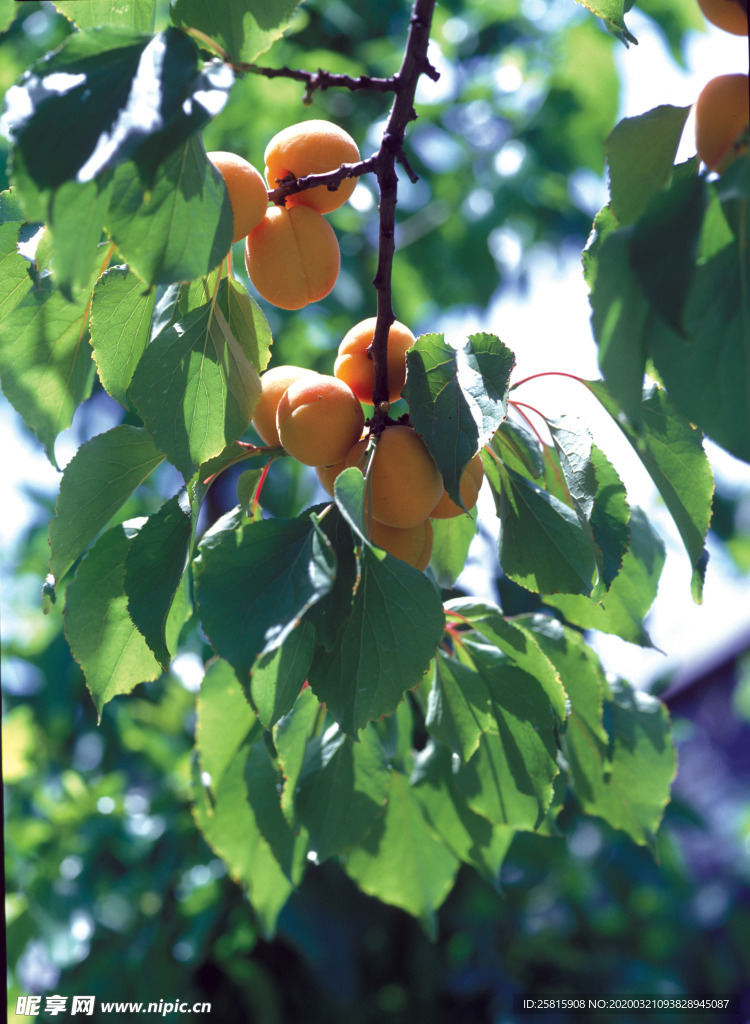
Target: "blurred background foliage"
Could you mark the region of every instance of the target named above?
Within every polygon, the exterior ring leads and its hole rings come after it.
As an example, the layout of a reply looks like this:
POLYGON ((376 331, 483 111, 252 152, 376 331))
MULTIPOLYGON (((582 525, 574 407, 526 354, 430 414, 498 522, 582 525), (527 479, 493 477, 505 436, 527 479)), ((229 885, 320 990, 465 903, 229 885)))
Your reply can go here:
MULTIPOLYGON (((12 549, 3 554, 3 735, 9 996, 36 993, 93 994, 106 1000, 211 1000, 212 1018, 233 1022, 489 1022, 509 1020, 512 993, 739 992, 750 977, 750 800, 746 796, 750 769, 732 754, 747 748, 750 725, 750 663, 740 650, 720 679, 709 673, 678 690, 696 697, 675 704, 675 729, 683 753, 676 792, 658 842, 658 860, 567 805, 558 839, 518 836, 503 869, 499 893, 466 870, 440 913, 440 939, 432 945, 410 918, 363 896, 333 864, 311 871, 282 914, 276 938, 259 935, 245 902, 193 825, 189 802, 195 692, 209 651, 188 628, 184 649, 165 678, 109 703, 100 722, 63 637, 60 611, 41 616, 40 586, 47 559, 46 527, 55 496, 27 489, 37 510, 12 549), (709 763, 714 791, 707 803, 695 787, 709 763), (720 693, 711 715, 701 718, 702 696, 720 693), (722 744, 727 714, 735 724, 735 746, 722 744)), ((613 39, 587 11, 570 0, 446 0, 437 7, 431 58, 442 74, 439 84, 419 90, 419 120, 408 130, 407 154, 421 180, 401 187, 394 297, 395 315, 418 332, 441 329, 445 316, 482 312, 501 289, 523 289, 533 252, 581 251, 600 200, 604 139, 618 118, 619 90, 613 39)), ((294 361, 329 373, 337 345, 351 323, 374 313, 377 199, 371 183, 363 180, 352 204, 331 215, 342 250, 342 275, 329 299, 293 316, 265 307, 275 338, 272 364, 294 361)), ((289 34, 267 54, 268 65, 386 75, 399 67, 410 8, 404 0, 307 0, 294 16, 289 34)), ((365 157, 376 148, 390 101, 374 93, 319 92, 308 108, 296 83, 248 75, 237 81, 227 108, 205 131, 206 149, 232 149, 260 166, 267 141, 282 127, 306 117, 330 117, 352 133, 365 157)), ((0 39, 0 89, 4 92, 30 62, 59 44, 72 27, 49 2, 16 4, 16 18, 0 39)), ((731 491, 717 495, 714 533, 741 570, 750 568, 750 525, 745 496, 731 491)), ((314 477, 283 459, 264 486, 264 504, 273 515, 292 515, 314 498, 314 477)), ((648 0, 641 9, 652 16, 678 62, 685 32, 700 25, 696 7, 681 0, 648 0)), ((99 389, 74 422, 78 442, 118 422, 123 412, 99 389)), ((152 512, 179 486, 175 474, 164 469, 132 498, 121 518, 152 512)), ((211 490, 210 519, 236 503, 236 478, 228 474, 211 490)), ((499 580, 506 612, 522 610, 518 594, 499 580)), ((242 249, 237 245, 234 272, 244 276, 242 249)), ((167 23, 168 6, 160 1, 157 27, 167 23)), ((0 186, 7 154, 0 141, 0 186)))

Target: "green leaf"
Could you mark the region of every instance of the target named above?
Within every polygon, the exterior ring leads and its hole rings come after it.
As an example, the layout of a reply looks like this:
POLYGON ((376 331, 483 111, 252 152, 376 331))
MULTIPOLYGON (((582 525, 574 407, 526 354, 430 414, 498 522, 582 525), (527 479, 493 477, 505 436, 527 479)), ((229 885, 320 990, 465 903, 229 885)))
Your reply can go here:
POLYGON ((278 648, 259 658, 254 665, 250 676, 249 689, 252 702, 264 727, 270 729, 285 715, 290 712, 306 680, 316 645, 316 631, 308 621, 302 621, 299 627, 295 628, 278 648))
POLYGON ((477 516, 476 509, 472 509, 469 513, 447 519, 432 519, 433 541, 433 548, 430 560, 430 569, 440 587, 451 588, 464 568, 471 543, 477 531, 477 516))
POLYGON ((567 713, 567 696, 556 668, 539 646, 538 640, 522 619, 507 619, 496 606, 470 598, 460 598, 446 602, 446 611, 455 613, 451 618, 459 622, 464 621, 505 654, 511 662, 535 678, 546 694, 548 699, 560 721, 564 720, 567 713))
POLYGON ((196 563, 196 590, 201 622, 216 651, 233 665, 240 679, 246 681, 257 657, 281 646, 310 607, 330 590, 335 574, 335 560, 324 535, 311 515, 303 514, 294 520, 266 520, 247 524, 234 515, 223 518, 202 538, 196 563))
POLYGON ((75 294, 89 283, 92 265, 102 236, 102 226, 106 217, 111 191, 111 174, 105 174, 83 184, 69 180, 55 190, 49 204, 48 223, 53 251, 55 282, 69 302, 75 294))
POLYGON ((55 6, 64 16, 73 21, 81 29, 97 28, 101 26, 110 26, 130 29, 136 32, 151 32, 154 26, 155 12, 155 0, 55 0, 55 6))
POLYGON ((110 205, 105 225, 122 256, 134 272, 150 285, 198 278, 208 273, 224 259, 230 249, 232 233, 232 214, 227 192, 220 174, 207 159, 201 141, 193 136, 166 159, 157 171, 153 186, 146 192, 134 163, 128 162, 118 167, 114 175, 110 205))
POLYGON ((478 747, 481 735, 488 730, 493 723, 489 692, 486 685, 474 670, 439 650, 436 655, 432 686, 429 695, 425 724, 429 732, 446 747, 465 762, 470 759, 478 747))
POLYGON ((269 757, 264 741, 258 741, 250 746, 245 766, 245 779, 247 787, 247 797, 257 825, 263 837, 268 844, 286 878, 295 886, 301 881, 305 869, 308 846, 308 838, 304 830, 296 833, 292 830, 283 813, 280 802, 280 778, 269 757))
POLYGON ((159 511, 148 518, 133 541, 126 561, 125 588, 128 598, 128 611, 133 621, 144 637, 162 667, 166 670, 172 657, 167 645, 166 630, 169 613, 188 564, 193 530, 193 520, 187 495, 184 490, 163 504, 159 511))
POLYGON ((43 277, 38 286, 29 287, 24 297, 0 324, 0 376, 5 396, 45 447, 49 459, 55 466, 54 445, 57 435, 71 424, 74 413, 78 406, 91 392, 94 376, 94 366, 87 340, 88 301, 85 296, 73 302, 67 302, 48 277, 43 277))
POLYGON ((621 120, 607 139, 607 157, 612 207, 620 224, 624 226, 636 222, 645 210, 650 200, 666 186, 671 176, 678 147, 691 108, 662 105, 640 115, 621 120))
POLYGON ((391 772, 376 734, 372 728, 363 730, 359 742, 354 743, 334 725, 321 737, 314 738, 308 743, 295 794, 295 807, 299 819, 309 832, 310 846, 319 862, 343 852, 363 840, 383 813, 388 795, 391 772))
POLYGON ((40 192, 56 189, 66 181, 89 182, 102 172, 133 157, 145 182, 151 185, 157 166, 222 109, 234 80, 232 69, 217 59, 198 69, 198 50, 186 33, 171 27, 152 37, 112 27, 72 33, 57 51, 35 63, 7 93, 4 124, 15 146, 13 172, 24 200, 27 193, 33 206, 38 205, 40 192))
POLYGON ((502 463, 512 470, 533 479, 538 479, 544 473, 544 462, 539 442, 533 434, 523 426, 513 420, 506 418, 500 426, 489 443, 489 447, 499 456, 502 463))
POLYGON ((360 564, 360 575, 349 614, 330 651, 319 648, 309 674, 309 682, 316 695, 327 707, 344 732, 353 736, 369 722, 391 713, 402 699, 406 690, 417 685, 426 671, 444 631, 444 616, 439 594, 434 586, 424 575, 401 561, 364 543, 360 564))
POLYGON ((663 389, 653 386, 644 390, 640 431, 620 416, 617 405, 603 382, 589 382, 588 386, 617 423, 636 452, 656 485, 679 531, 693 568, 692 588, 694 599, 700 603, 707 559, 704 543, 710 520, 713 491, 713 472, 703 449, 701 433, 676 413, 663 389))
POLYGON ((216 659, 208 665, 197 697, 196 712, 196 746, 199 753, 202 771, 208 775, 207 784, 213 794, 218 794, 224 776, 256 722, 255 716, 230 665, 222 659, 216 659))
POLYGON ((658 700, 640 691, 636 691, 623 681, 610 684, 611 698, 604 703, 604 721, 609 723, 607 736, 604 740, 597 729, 593 703, 596 699, 587 680, 583 676, 569 679, 573 707, 581 705, 586 698, 590 708, 582 714, 571 715, 564 739, 564 749, 569 765, 573 789, 584 811, 602 818, 614 828, 624 831, 638 844, 654 848, 654 837, 669 798, 670 786, 676 770, 676 757, 670 734, 667 712, 658 700))
POLYGON ((29 263, 17 250, 19 230, 25 219, 13 190, 0 191, 0 323, 14 310, 28 292, 30 286, 29 263))
POLYGON ((419 802, 404 775, 393 770, 385 814, 376 827, 363 842, 348 853, 344 864, 346 872, 363 891, 390 905, 399 907, 418 919, 429 936, 435 938, 437 931, 436 911, 451 890, 459 862, 452 852, 439 840, 427 824, 419 802))
POLYGON ((225 318, 215 303, 209 303, 188 314, 182 322, 166 329, 147 348, 134 373, 129 395, 158 446, 188 480, 206 460, 218 455, 247 429, 260 393, 259 377, 248 353, 231 332, 225 318))
POLYGON ((127 393, 136 367, 150 340, 151 322, 157 290, 145 288, 142 281, 125 266, 115 266, 107 269, 95 285, 92 301, 90 326, 92 347, 102 385, 111 397, 128 409, 127 393))
POLYGON ((129 693, 139 683, 156 679, 161 675, 161 668, 129 616, 124 586, 125 564, 135 528, 126 524, 112 528, 102 535, 82 560, 73 579, 67 587, 64 618, 65 634, 73 655, 82 668, 99 716, 106 702, 118 695, 129 693))
POLYGON ((231 4, 221 3, 206 3, 201 0, 171 0, 170 13, 174 24, 199 29, 220 45, 234 62, 252 62, 269 48, 275 40, 281 37, 292 14, 301 0, 276 0, 272 5, 266 0, 232 0, 231 4))
POLYGON ((300 772, 302 768, 308 740, 315 729, 317 721, 323 710, 309 687, 305 687, 299 694, 292 709, 280 719, 273 730, 273 739, 284 780, 281 796, 282 811, 292 827, 296 830, 301 827, 294 808, 294 797, 300 772))
POLYGON ((203 783, 196 765, 193 778, 194 817, 207 842, 216 855, 226 863, 229 874, 244 890, 256 916, 262 934, 268 939, 273 937, 279 915, 293 889, 262 833, 249 803, 247 785, 245 779, 245 765, 250 749, 246 743, 233 758, 212 794, 203 783))
POLYGON ((560 500, 521 476, 498 465, 488 456, 483 456, 485 471, 493 489, 500 519, 499 558, 502 569, 509 577, 527 589, 541 593, 591 593, 596 566, 592 545, 576 513, 560 500))
POLYGON ((750 271, 745 247, 738 239, 714 254, 697 268, 692 282, 684 319, 687 341, 663 325, 654 321, 648 334, 648 341, 655 364, 674 405, 687 420, 700 426, 711 438, 738 458, 750 462, 750 271))
POLYGON ((459 484, 462 473, 470 459, 492 436, 506 415, 509 377, 515 361, 513 354, 496 336, 487 334, 472 335, 462 349, 447 344, 442 334, 422 335, 407 353, 407 379, 402 393, 409 405, 413 426, 422 437, 442 474, 445 488, 456 503, 461 504, 459 484))
POLYGON ((456 785, 456 773, 452 768, 450 752, 440 744, 430 743, 417 757, 415 768, 410 781, 427 820, 452 852, 463 861, 477 870, 490 884, 499 889, 499 875, 501 866, 517 830, 507 826, 493 825, 488 819, 471 811, 456 785))
POLYGON ((624 18, 625 10, 630 8, 623 0, 576 0, 604 21, 608 29, 622 42, 627 46, 630 43, 638 44, 638 40, 630 32, 625 25, 624 18))
POLYGON ((630 544, 624 556, 620 570, 607 592, 598 603, 582 596, 570 595, 552 595, 545 598, 545 602, 560 610, 568 621, 584 629, 594 629, 619 636, 624 640, 644 646, 651 646, 651 640, 644 626, 643 621, 656 596, 659 580, 665 559, 664 544, 641 509, 633 507, 629 524, 630 544))
POLYGON ((49 524, 50 559, 49 570, 60 581, 93 538, 103 529, 132 493, 164 459, 145 430, 127 425, 120 425, 82 444, 63 472, 55 516, 49 524))
POLYGON ((668 189, 657 194, 649 203, 646 210, 634 229, 631 239, 631 263, 635 276, 652 307, 670 327, 684 335, 685 306, 692 293, 696 259, 707 201, 705 178, 696 175, 694 168, 675 178, 668 189))
POLYGON ((629 418, 635 423, 639 422, 641 397, 647 356, 645 334, 651 309, 631 267, 632 228, 625 228, 609 234, 598 249, 595 282, 590 297, 592 312, 591 323, 599 350, 598 357, 600 368, 612 395, 629 418))
POLYGON ((512 664, 505 654, 493 646, 465 639, 460 653, 468 659, 489 690, 494 727, 482 734, 477 751, 456 776, 457 784, 472 809, 496 824, 507 825, 520 830, 534 830, 541 824, 552 801, 553 781, 559 770, 556 761, 557 748, 552 710, 545 690, 533 676, 512 664))
POLYGON ((358 567, 354 552, 354 540, 351 529, 338 508, 334 506, 321 519, 319 525, 330 545, 336 559, 336 575, 330 591, 311 607, 304 618, 316 628, 317 642, 328 650, 333 650, 338 636, 347 625, 358 576, 358 567))

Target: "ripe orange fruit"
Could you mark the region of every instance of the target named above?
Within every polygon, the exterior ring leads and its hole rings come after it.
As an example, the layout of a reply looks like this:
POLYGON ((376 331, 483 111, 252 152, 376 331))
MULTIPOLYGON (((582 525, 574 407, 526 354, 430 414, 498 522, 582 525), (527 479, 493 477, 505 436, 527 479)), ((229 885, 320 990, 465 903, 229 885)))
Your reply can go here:
MULTIPOLYGON (((287 127, 272 138, 265 151, 266 179, 271 190, 277 188, 281 181, 291 176, 297 178, 316 173, 324 173, 338 169, 342 164, 359 162, 360 158, 358 147, 350 135, 338 126, 326 120, 313 119, 287 127)), ((324 215, 338 208, 349 199, 356 186, 356 177, 343 180, 336 190, 330 190, 323 185, 288 196, 286 200, 286 207, 307 206, 324 215)))
POLYGON ((709 169, 721 173, 742 152, 747 148, 747 135, 750 116, 749 78, 747 74, 738 73, 718 76, 707 83, 696 100, 695 115, 696 145, 699 156, 709 169))
POLYGON ((748 13, 747 0, 698 0, 699 7, 708 21, 727 32, 741 36, 748 36, 748 13))
POLYGON ((234 219, 233 242, 237 242, 249 234, 261 222, 267 211, 268 201, 265 181, 260 173, 251 163, 234 153, 223 151, 211 151, 206 156, 222 175, 228 192, 234 219))
MULTIPOLYGON (((347 383, 361 402, 372 404, 374 376, 374 363, 368 352, 374 336, 376 318, 371 316, 350 329, 340 344, 334 367, 334 375, 347 383)), ((416 342, 413 333, 402 323, 395 321, 389 328, 387 354, 389 401, 393 402, 400 399, 406 376, 406 351, 416 342)))

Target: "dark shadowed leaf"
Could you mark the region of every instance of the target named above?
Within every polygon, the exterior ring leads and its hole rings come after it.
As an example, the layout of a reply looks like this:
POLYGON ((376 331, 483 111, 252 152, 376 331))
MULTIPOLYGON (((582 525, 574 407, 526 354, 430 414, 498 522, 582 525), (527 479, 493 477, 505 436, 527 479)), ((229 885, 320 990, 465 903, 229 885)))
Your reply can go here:
POLYGON ((308 621, 303 621, 286 639, 280 646, 271 652, 258 658, 252 669, 249 686, 252 702, 264 727, 270 729, 285 715, 290 712, 306 680, 316 645, 316 631, 308 621))
POLYGON ((310 847, 321 861, 342 852, 360 842, 372 829, 384 810, 389 788, 390 770, 375 731, 371 728, 363 730, 356 744, 334 725, 323 736, 314 738, 308 743, 295 794, 295 806, 298 817, 309 833, 310 847))
POLYGON ((447 519, 432 519, 433 541, 433 548, 430 560, 430 569, 440 587, 451 588, 464 568, 471 543, 477 531, 476 508, 469 513, 447 519))
POLYGON ((201 540, 199 557, 196 561, 196 592, 201 622, 216 651, 232 664, 241 679, 246 680, 257 657, 279 647, 299 623, 304 613, 330 590, 335 576, 335 558, 325 537, 312 516, 306 513, 293 520, 267 520, 249 523, 235 513, 224 517, 201 540))
POLYGON ((509 376, 515 361, 513 354, 496 336, 487 334, 472 335, 463 348, 454 348, 439 334, 422 335, 407 354, 407 379, 402 393, 409 405, 412 423, 427 445, 441 472, 446 490, 455 502, 460 504, 459 483, 462 472, 470 459, 492 436, 506 415, 509 376))
POLYGON ((470 667, 439 651, 436 655, 432 686, 429 695, 425 724, 430 734, 466 763, 477 749, 481 735, 489 729, 493 722, 488 688, 476 672, 470 667))
POLYGON ((296 886, 301 880, 306 864, 308 837, 304 830, 293 831, 283 814, 280 801, 281 778, 271 761, 265 744, 261 739, 249 746, 245 769, 245 777, 248 801, 262 836, 268 844, 282 871, 291 884, 296 886))
POLYGON ((128 598, 128 612, 161 665, 166 671, 171 658, 166 635, 167 621, 173 601, 188 564, 193 527, 190 505, 185 491, 181 491, 162 505, 158 512, 148 518, 132 542, 126 563, 125 588, 128 598))

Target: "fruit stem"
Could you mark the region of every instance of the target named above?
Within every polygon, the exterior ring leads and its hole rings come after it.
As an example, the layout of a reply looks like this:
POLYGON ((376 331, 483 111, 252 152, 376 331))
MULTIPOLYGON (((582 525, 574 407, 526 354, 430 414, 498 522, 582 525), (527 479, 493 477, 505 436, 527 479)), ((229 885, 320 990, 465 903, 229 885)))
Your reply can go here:
POLYGON ((561 371, 543 371, 531 375, 513 383, 510 387, 510 390, 513 390, 521 385, 538 378, 549 376, 560 376, 572 379, 582 384, 588 388, 589 384, 586 380, 572 373, 561 371))

